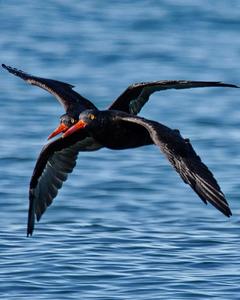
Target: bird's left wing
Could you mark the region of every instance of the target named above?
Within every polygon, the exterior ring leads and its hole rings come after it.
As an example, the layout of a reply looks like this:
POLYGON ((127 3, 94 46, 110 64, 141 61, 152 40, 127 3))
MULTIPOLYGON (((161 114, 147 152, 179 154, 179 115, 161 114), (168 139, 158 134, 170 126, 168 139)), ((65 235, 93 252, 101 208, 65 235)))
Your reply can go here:
POLYGON ((22 79, 32 85, 37 86, 47 91, 57 98, 57 99, 63 106, 66 112, 74 116, 78 117, 80 112, 86 109, 96 109, 95 105, 78 93, 73 90, 74 86, 67 83, 51 79, 43 78, 31 75, 25 72, 9 66, 2 64, 2 67, 7 70, 12 74, 22 79))
POLYGON ((155 92, 170 89, 187 89, 191 88, 214 87, 232 87, 237 88, 238 86, 221 82, 194 81, 182 80, 162 80, 160 81, 146 82, 136 83, 130 86, 110 105, 108 109, 113 110, 117 110, 126 112, 135 115, 139 113, 142 108, 149 99, 150 95, 155 92))
POLYGON ((119 119, 122 120, 135 123, 144 126, 148 131, 154 143, 159 146, 161 150, 181 177, 185 183, 189 184, 192 188, 206 204, 209 202, 225 215, 229 217, 232 214, 224 195, 212 173, 208 168, 201 160, 194 150, 189 140, 182 138, 178 130, 173 130, 159 123, 130 115, 119 114, 119 119))
POLYGON ((70 136, 65 138, 60 138, 44 146, 37 160, 30 183, 29 192, 29 206, 28 219, 27 236, 32 235, 34 229, 35 217, 38 222, 48 206, 50 206, 57 194, 59 189, 62 187, 63 183, 67 178, 68 174, 72 172, 76 164, 77 157, 79 151, 87 151, 96 150, 101 147, 95 143, 91 137, 89 137, 83 129, 81 132, 77 132, 70 136))

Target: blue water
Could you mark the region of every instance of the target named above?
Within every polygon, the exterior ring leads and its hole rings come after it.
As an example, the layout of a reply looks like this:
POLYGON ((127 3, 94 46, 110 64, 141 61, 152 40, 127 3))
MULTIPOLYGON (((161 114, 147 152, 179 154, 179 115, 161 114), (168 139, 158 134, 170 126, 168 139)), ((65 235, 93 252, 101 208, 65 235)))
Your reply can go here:
MULTIPOLYGON (((142 111, 141 115, 181 130, 182 135, 189 138, 205 163, 210 167, 225 193, 233 212, 233 217, 227 219, 210 205, 206 206, 178 177, 156 147, 150 146, 128 151, 112 151, 104 149, 94 153, 83 153, 79 155, 78 164, 54 202, 37 225, 32 238, 26 238, 26 223, 28 204, 28 184, 38 154, 48 135, 57 125, 63 110, 54 98, 43 90, 30 86, 1 69, 0 73, 1 89, 0 131, 1 135, 0 170, 0 299, 95 299, 109 300, 122 299, 239 299, 240 263, 240 90, 216 88, 162 92, 154 95, 142 111)), ((240 38, 240 2, 231 0, 215 1, 184 1, 178 0, 150 1, 78 1, 74 0, 22 1, 1 1, 0 8, 0 44, 1 62, 40 76, 58 79, 74 84, 79 92, 93 101, 100 108, 104 108, 130 84, 135 82, 165 79, 215 80, 240 84, 240 38)))

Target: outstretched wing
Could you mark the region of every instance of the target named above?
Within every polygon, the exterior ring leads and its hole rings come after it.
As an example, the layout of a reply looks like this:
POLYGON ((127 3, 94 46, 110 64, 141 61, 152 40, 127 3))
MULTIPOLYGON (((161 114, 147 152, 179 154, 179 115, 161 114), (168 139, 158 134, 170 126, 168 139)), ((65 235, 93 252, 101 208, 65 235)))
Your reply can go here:
POLYGON ((108 109, 114 110, 118 110, 126 112, 135 115, 139 113, 142 108, 149 99, 150 95, 155 92, 170 89, 184 89, 206 87, 232 87, 237 88, 238 86, 232 84, 228 84, 221 82, 212 82, 198 81, 176 80, 161 80, 163 81, 146 82, 138 83, 131 85, 112 103, 108 109))
POLYGON ((178 130, 173 130, 159 123, 141 118, 123 114, 119 118, 126 121, 136 123, 145 127, 148 131, 154 143, 159 146, 161 150, 166 156, 172 165, 179 174, 185 183, 189 184, 192 188, 206 204, 209 202, 225 215, 229 217, 232 214, 224 195, 212 173, 208 168, 201 160, 194 150, 189 140, 182 138, 178 130))
POLYGON ((33 76, 15 68, 2 64, 3 69, 4 68, 14 75, 19 77, 29 83, 29 84, 37 86, 47 91, 56 97, 58 101, 62 104, 66 112, 72 115, 77 117, 77 119, 80 112, 86 109, 92 109, 97 108, 91 102, 73 90, 73 86, 67 83, 55 80, 42 78, 33 76))
POLYGON ((35 216, 38 222, 48 206, 50 206, 53 200, 56 196, 63 183, 67 178, 68 174, 71 173, 76 164, 77 157, 79 151, 87 151, 96 150, 100 148, 100 145, 96 144, 92 138, 90 137, 83 130, 80 132, 76 132, 71 136, 64 138, 60 138, 44 146, 40 154, 36 163, 30 183, 29 194, 29 206, 28 219, 27 236, 32 235, 34 228, 35 216))

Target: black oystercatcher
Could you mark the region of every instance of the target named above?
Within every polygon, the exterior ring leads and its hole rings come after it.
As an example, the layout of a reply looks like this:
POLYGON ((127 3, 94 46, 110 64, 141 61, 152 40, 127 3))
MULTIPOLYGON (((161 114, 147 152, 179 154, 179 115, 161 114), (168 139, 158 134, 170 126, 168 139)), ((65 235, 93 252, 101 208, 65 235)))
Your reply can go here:
POLYGON ((29 207, 27 235, 32 235, 34 228, 35 218, 39 221, 46 208, 52 203, 63 183, 76 164, 77 157, 79 151, 93 151, 105 147, 113 149, 122 149, 133 148, 151 144, 159 145, 161 149, 185 182, 191 186, 204 202, 210 202, 228 217, 231 213, 225 198, 212 174, 196 154, 188 140, 181 137, 178 130, 172 130, 161 124, 141 118, 135 117, 154 92, 169 89, 184 89, 202 87, 237 87, 236 85, 214 82, 178 80, 167 80, 137 83, 129 86, 109 107, 107 111, 98 111, 95 105, 72 89, 72 85, 60 81, 33 76, 21 71, 3 64, 2 67, 31 84, 41 87, 55 96, 63 106, 66 113, 60 117, 60 126, 48 137, 50 138, 62 132, 69 130, 65 137, 57 139, 44 146, 37 160, 30 183, 29 196, 29 207))

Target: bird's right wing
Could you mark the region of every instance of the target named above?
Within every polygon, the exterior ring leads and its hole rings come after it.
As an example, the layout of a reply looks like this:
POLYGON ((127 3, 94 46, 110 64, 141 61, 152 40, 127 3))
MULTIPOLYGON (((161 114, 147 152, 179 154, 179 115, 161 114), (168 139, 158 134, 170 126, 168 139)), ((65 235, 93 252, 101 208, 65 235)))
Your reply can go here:
POLYGON ((77 132, 71 136, 64 138, 60 138, 44 146, 40 154, 36 163, 30 183, 29 194, 29 206, 28 219, 27 236, 32 235, 34 228, 35 218, 39 221, 46 208, 50 205, 57 194, 59 189, 61 188, 69 173, 71 173, 76 164, 77 157, 79 151, 88 151, 100 149, 100 145, 96 144, 92 138, 90 137, 82 130, 81 132, 77 132))
POLYGON ((189 184, 192 188, 206 204, 209 202, 225 215, 229 217, 232 214, 224 195, 212 173, 208 168, 201 160, 194 150, 189 140, 182 138, 178 130, 173 130, 159 123, 134 116, 122 114, 119 119, 130 122, 136 123, 145 127, 148 131, 154 143, 159 146, 161 150, 181 177, 185 183, 189 184))
POLYGON ((194 81, 182 80, 159 80, 161 81, 146 82, 136 83, 131 85, 111 104, 108 109, 113 110, 117 110, 136 115, 139 113, 142 108, 149 99, 150 96, 155 92, 170 89, 187 89, 191 88, 214 87, 232 87, 237 88, 238 86, 232 84, 228 84, 221 82, 194 81))
POLYGON ((2 64, 2 67, 7 70, 12 74, 22 79, 32 85, 37 86, 47 91, 57 98, 57 99, 63 106, 66 112, 78 116, 80 112, 86 109, 96 109, 95 105, 72 89, 74 86, 67 83, 55 80, 49 79, 33 76, 15 68, 2 64))

